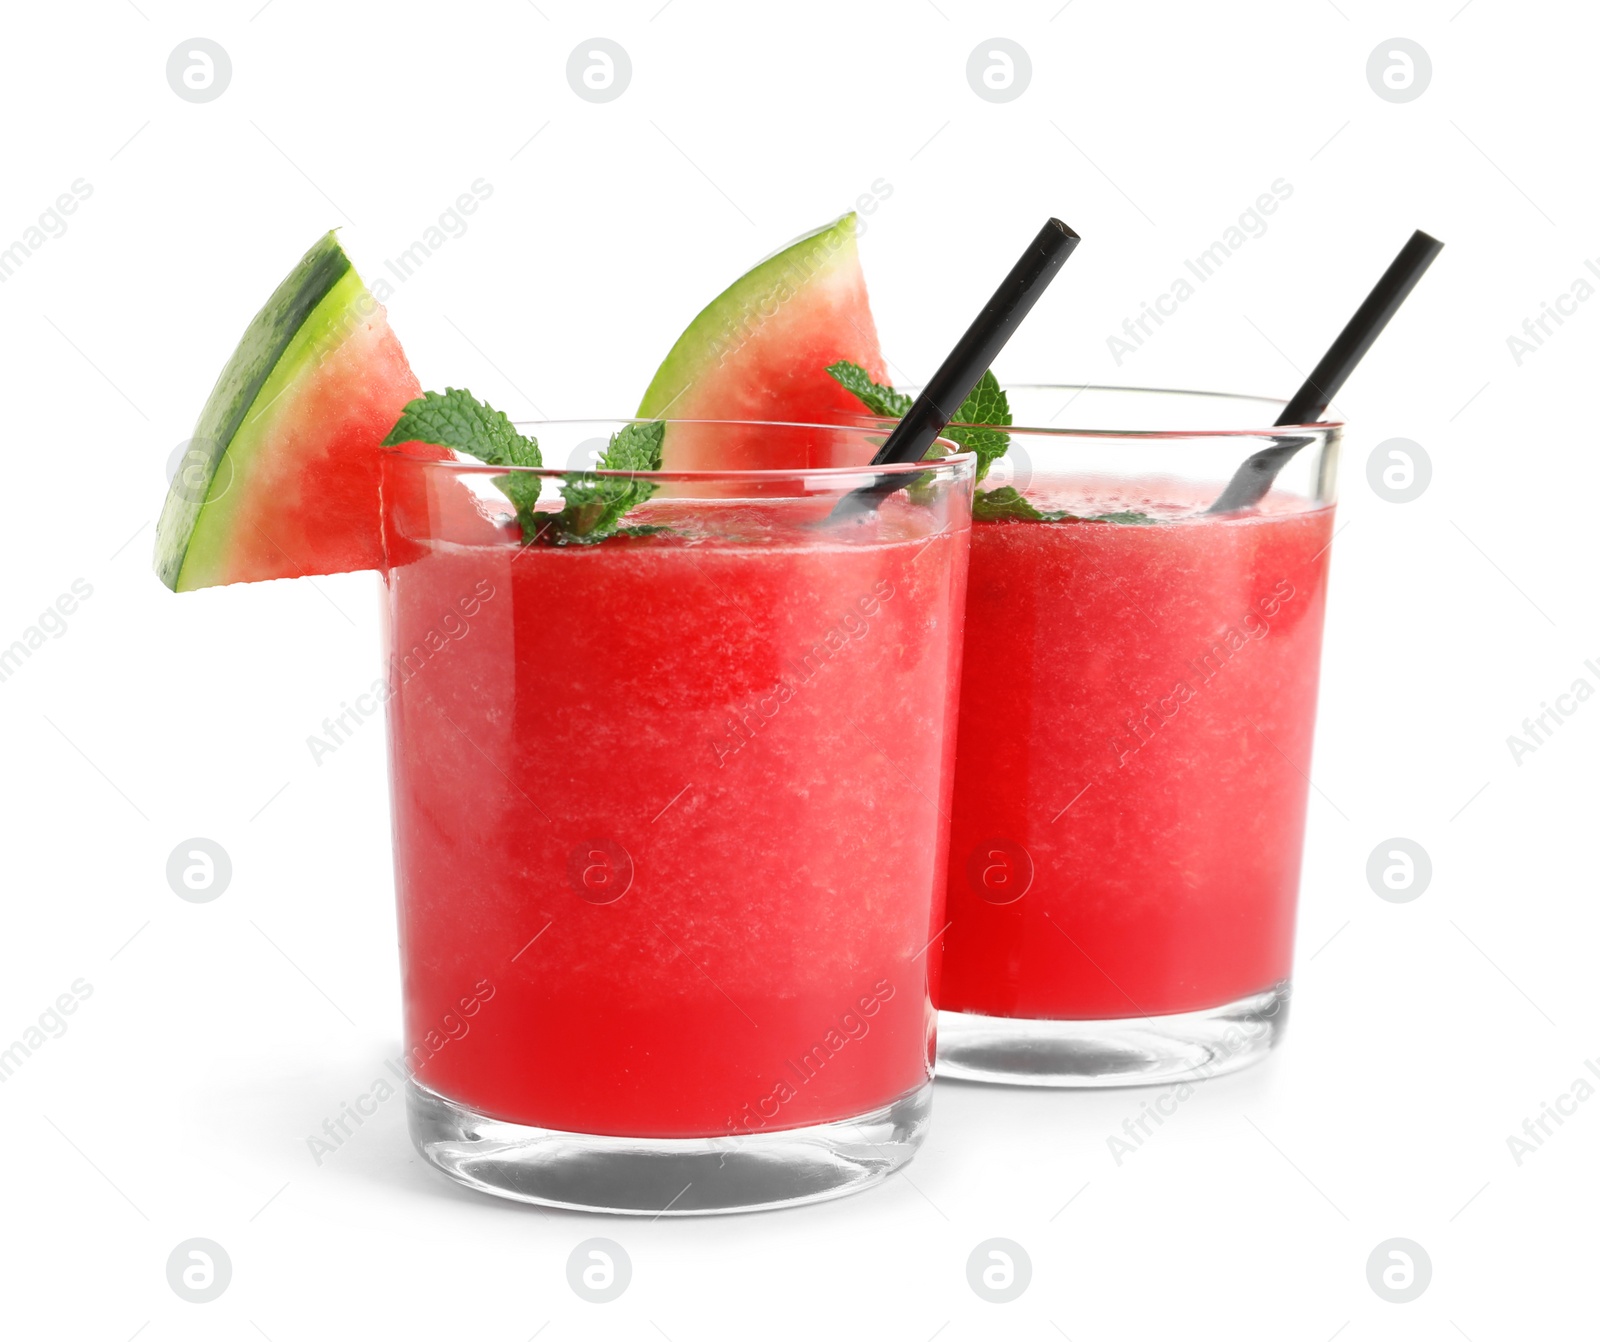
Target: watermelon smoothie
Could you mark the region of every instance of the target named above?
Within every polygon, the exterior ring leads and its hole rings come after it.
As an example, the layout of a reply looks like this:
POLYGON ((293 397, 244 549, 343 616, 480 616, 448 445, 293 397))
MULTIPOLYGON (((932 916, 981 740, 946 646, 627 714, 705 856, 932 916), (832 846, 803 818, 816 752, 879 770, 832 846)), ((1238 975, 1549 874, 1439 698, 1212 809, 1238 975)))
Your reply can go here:
MULTIPOLYGON (((1140 513, 1144 522, 980 520, 974 526, 940 1004, 940 1071, 957 1077, 1059 1085, 1112 1084, 1212 1075, 1244 1065, 1276 1043, 1286 1019, 1333 513, 1329 481, 1337 430, 1323 428, 1256 510, 1224 516, 1205 512, 1234 466, 1262 444, 1259 435, 1165 433, 1156 437, 1013 433, 1013 481, 1036 508, 1085 518, 1140 513)), ((1137 393, 1103 392, 1073 406, 1078 414, 1245 415, 1252 405, 1137 404, 1137 393)), ((980 489, 1007 482, 1001 468, 980 489)), ((1027 414, 1028 389, 1012 394, 1027 414)))
MULTIPOLYGON (((926 1121, 934 1025, 928 948, 941 923, 972 470, 965 457, 941 472, 931 493, 897 494, 862 523, 828 525, 831 506, 873 471, 661 477, 671 488, 629 516, 644 531, 591 545, 522 545, 483 489, 484 468, 428 465, 391 453, 386 472, 426 480, 427 509, 385 520, 390 535, 422 553, 386 573, 391 771, 413 1129, 426 1156, 466 1183, 529 1200, 655 1213, 693 1180, 674 1213, 806 1200, 874 1182, 912 1153, 926 1121)), ((551 452, 565 426, 543 426, 541 446, 551 452)))

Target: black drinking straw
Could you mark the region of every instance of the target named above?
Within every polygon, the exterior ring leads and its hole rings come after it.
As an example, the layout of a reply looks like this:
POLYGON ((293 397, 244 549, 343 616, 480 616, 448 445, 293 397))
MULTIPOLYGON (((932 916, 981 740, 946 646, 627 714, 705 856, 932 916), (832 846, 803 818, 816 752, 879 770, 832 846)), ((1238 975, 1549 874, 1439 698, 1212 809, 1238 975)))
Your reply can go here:
POLYGON ((1028 314, 1079 242, 1081 237, 1056 217, 1048 220, 872 459, 874 465, 920 461, 1028 314))
MULTIPOLYGON (((873 457, 872 466, 920 461, 1001 351, 1080 241, 1079 235, 1057 218, 1049 219, 873 457)), ((912 482, 913 473, 881 478, 841 499, 834 516, 871 509, 884 496, 912 482)))
MULTIPOLYGON (((1368 350, 1442 249, 1444 244, 1417 229, 1274 423, 1276 427, 1316 423, 1368 350)), ((1314 439, 1303 436, 1275 438, 1272 446, 1255 453, 1243 463, 1208 512, 1232 512, 1252 507, 1264 497, 1288 459, 1314 439)))

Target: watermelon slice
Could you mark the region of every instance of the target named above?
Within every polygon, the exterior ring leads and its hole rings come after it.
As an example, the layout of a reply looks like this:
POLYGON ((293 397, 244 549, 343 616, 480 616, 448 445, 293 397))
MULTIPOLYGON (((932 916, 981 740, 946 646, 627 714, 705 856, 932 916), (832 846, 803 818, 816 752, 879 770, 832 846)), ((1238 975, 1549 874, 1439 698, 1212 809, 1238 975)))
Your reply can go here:
MULTIPOLYGON (((863 414, 861 404, 824 371, 840 359, 859 364, 877 381, 887 381, 857 250, 855 214, 849 214, 803 237, 757 265, 709 304, 681 335, 656 374, 638 410, 639 418, 748 420, 816 424, 857 424, 863 414)), ((673 424, 664 439, 663 470, 769 469, 862 464, 871 449, 822 435, 770 434, 696 434, 692 425, 673 424)))
POLYGON ((367 289, 331 232, 313 245, 252 321, 220 377, 199 418, 185 463, 173 481, 158 523, 154 567, 174 592, 222 584, 383 568, 379 520, 379 443, 420 389, 378 298, 367 289))

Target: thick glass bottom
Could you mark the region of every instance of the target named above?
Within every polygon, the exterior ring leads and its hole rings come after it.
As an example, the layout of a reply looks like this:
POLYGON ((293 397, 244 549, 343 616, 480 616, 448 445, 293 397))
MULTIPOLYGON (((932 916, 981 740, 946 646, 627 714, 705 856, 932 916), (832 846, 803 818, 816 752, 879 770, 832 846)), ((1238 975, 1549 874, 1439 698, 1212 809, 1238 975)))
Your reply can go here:
POLYGON ((563 1208, 655 1217, 726 1213, 784 1207, 835 1198, 873 1186, 910 1160, 926 1137, 934 1083, 930 1081, 885 1107, 831 1123, 772 1132, 688 1139, 612 1137, 543 1129, 488 1118, 411 1081, 407 1087, 408 1122, 413 1142, 426 1160, 468 1188, 510 1199, 563 1208))
POLYGON ((1098 1020, 1017 1019, 941 1011, 938 1018, 937 1075, 953 1079, 1016 1085, 1079 1088, 1151 1085, 1201 1080, 1237 1071, 1265 1057, 1281 1041, 1287 1021, 1290 985, 1287 980, 1267 990, 1212 1009, 1172 1015, 1098 1020))

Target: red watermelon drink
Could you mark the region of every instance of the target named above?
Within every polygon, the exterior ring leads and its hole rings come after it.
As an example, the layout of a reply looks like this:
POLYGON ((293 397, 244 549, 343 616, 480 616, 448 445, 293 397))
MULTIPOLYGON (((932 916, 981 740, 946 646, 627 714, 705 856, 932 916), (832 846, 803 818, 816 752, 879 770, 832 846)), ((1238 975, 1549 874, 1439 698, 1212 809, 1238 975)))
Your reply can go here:
MULTIPOLYGON (((421 461, 403 447, 385 457, 386 541, 408 558, 387 572, 390 749, 413 1135, 425 1157, 465 1184, 522 1200, 650 1214, 717 1211, 813 1200, 872 1184, 912 1156, 926 1127, 934 1029, 928 949, 941 924, 972 463, 957 457, 858 523, 829 523, 831 508, 849 490, 913 468, 649 475, 660 495, 632 501, 624 522, 600 541, 559 531, 594 504, 558 472, 421 461)), ((859 431, 698 424, 696 440, 767 433, 789 458, 872 453, 859 431)), ((539 425, 540 452, 553 461, 616 425, 539 425)), ((631 486, 639 477, 611 473, 582 487, 631 486)))
POLYGON ((974 530, 942 981, 938 1068, 952 1077, 1045 1085, 1120 1085, 1218 1075, 1263 1056, 1279 1039, 1286 1018, 1333 510, 1331 483, 1339 429, 1319 426, 1258 509, 1224 516, 1205 512, 1237 465, 1271 437, 1230 430, 1237 423, 1270 423, 1278 407, 1241 398, 1096 389, 1010 388, 1013 417, 1037 424, 1053 416, 1085 428, 1056 432, 1010 429, 1010 448, 980 489, 974 530))
MULTIPOLYGON (((1238 423, 1271 423, 1280 406, 1248 398, 1088 387, 1008 387, 986 376, 946 432, 979 458, 942 975, 938 1070, 955 1078, 1060 1086, 1114 1085, 1216 1076, 1263 1056, 1279 1040, 1286 1017, 1333 505, 1338 426, 1294 429, 1301 448, 1258 506, 1224 515, 1207 511, 1244 459, 1283 442, 1282 431, 1238 431, 1238 423), (1014 429, 1017 423, 1073 423, 1074 429, 1014 429)), ((902 416, 911 399, 846 363, 827 369, 874 416, 902 416)))

